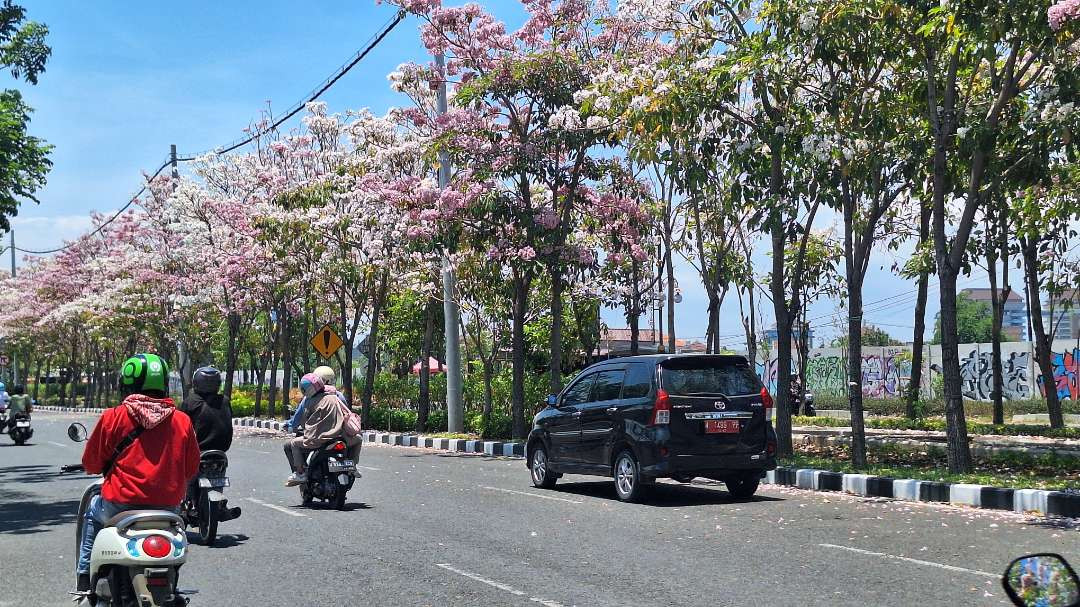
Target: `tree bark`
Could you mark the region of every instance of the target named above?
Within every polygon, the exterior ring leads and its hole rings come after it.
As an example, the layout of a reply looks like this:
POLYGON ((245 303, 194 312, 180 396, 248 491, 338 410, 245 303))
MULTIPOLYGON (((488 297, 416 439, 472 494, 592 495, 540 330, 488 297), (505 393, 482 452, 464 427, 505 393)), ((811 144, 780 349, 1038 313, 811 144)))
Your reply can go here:
POLYGON ((863 255, 869 255, 869 251, 864 249, 865 242, 856 242, 854 209, 856 202, 845 195, 844 208, 844 229, 848 311, 848 391, 852 433, 851 452, 851 463, 857 469, 865 469, 867 465, 862 378, 863 277, 861 269, 863 265, 863 255))
POLYGON ((1032 337, 1035 343, 1036 357, 1041 376, 1039 383, 1041 387, 1046 401, 1051 428, 1064 428, 1064 418, 1053 372, 1052 359, 1052 345, 1042 317, 1042 305, 1039 298, 1040 272, 1037 245, 1035 241, 1021 238, 1021 250, 1024 263, 1024 277, 1029 304, 1030 320, 1033 331, 1032 337))
MULTIPOLYGON (((916 404, 921 396, 922 373, 924 353, 926 310, 928 294, 929 271, 925 268, 920 271, 918 282, 918 289, 914 315, 914 326, 912 356, 912 368, 907 390, 905 394, 905 414, 910 419, 916 419, 918 415, 916 404)), ((930 221, 932 213, 932 207, 922 202, 920 210, 919 242, 921 246, 930 240, 930 221)))
POLYGON ((784 227, 778 220, 772 230, 772 274, 770 285, 773 300, 777 334, 777 387, 775 391, 775 417, 777 440, 777 456, 782 457, 790 457, 793 453, 791 430, 790 403, 791 363, 792 359, 791 328, 792 319, 789 311, 784 285, 784 227))
POLYGON ((556 394, 562 390, 562 360, 563 356, 562 347, 563 301, 564 279, 561 267, 557 264, 553 264, 549 270, 551 285, 551 300, 550 304, 551 318, 550 351, 549 384, 551 393, 556 394))
POLYGON ((524 414, 525 398, 525 386, 526 344, 524 328, 528 306, 529 286, 529 279, 516 271, 512 283, 513 295, 512 308, 512 385, 511 406, 513 433, 513 438, 525 438, 527 431, 524 414))
POLYGON ((422 340, 421 364, 419 380, 420 386, 415 431, 421 433, 425 431, 430 409, 430 369, 429 362, 431 358, 433 346, 434 322, 434 307, 437 302, 433 296, 426 304, 424 312, 424 332, 422 340))
POLYGON ((379 323, 383 307, 386 301, 388 284, 388 274, 385 270, 382 275, 373 305, 371 320, 371 326, 367 340, 368 346, 367 355, 368 359, 365 374, 365 381, 362 399, 362 420, 369 419, 374 391, 374 385, 378 368, 378 337, 379 323))

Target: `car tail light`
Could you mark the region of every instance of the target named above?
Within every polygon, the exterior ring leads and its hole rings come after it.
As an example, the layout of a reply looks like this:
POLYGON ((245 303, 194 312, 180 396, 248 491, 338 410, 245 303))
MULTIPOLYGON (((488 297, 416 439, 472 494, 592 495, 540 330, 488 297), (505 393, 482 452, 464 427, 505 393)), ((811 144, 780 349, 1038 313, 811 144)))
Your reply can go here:
POLYGON ((662 389, 658 389, 656 398, 650 423, 652 425, 665 425, 670 423, 671 408, 669 396, 667 392, 662 389))
POLYGON ((142 544, 142 552, 148 556, 154 558, 163 558, 169 555, 172 550, 172 545, 168 538, 161 535, 150 535, 143 539, 142 544))
POLYGON ((345 443, 338 441, 333 446, 333 450, 336 451, 343 451, 347 448, 346 447, 345 443))
POLYGON ((760 394, 763 406, 766 411, 770 410, 774 407, 774 402, 771 396, 766 387, 762 387, 760 394))

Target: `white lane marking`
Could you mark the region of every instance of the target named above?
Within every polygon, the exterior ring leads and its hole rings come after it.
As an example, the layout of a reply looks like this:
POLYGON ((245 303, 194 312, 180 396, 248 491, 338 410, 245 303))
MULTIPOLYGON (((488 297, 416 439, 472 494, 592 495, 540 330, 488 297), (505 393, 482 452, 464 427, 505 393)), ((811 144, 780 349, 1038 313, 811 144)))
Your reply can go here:
POLYGON ((581 504, 584 502, 557 497, 538 494, 534 493, 501 488, 489 486, 478 486, 482 489, 504 492, 519 495, 543 499, 558 501, 575 504, 581 504))
POLYGON ((46 441, 50 444, 61 448, 67 449, 69 447, 68 445, 52 441, 46 441))
POLYGON ((915 564, 934 567, 952 571, 967 573, 989 577, 997 579, 1001 577, 1000 575, 971 569, 927 561, 861 549, 852 547, 830 544, 819 544, 820 547, 832 548, 845 550, 861 554, 908 562, 915 564))
POLYGON ((308 515, 294 511, 288 508, 265 502, 255 498, 248 497, 244 499, 252 502, 278 511, 295 517, 308 517, 308 515))
MULTIPOLYGON (((443 569, 503 591, 521 597, 528 596, 527 593, 511 586, 492 580, 482 577, 476 574, 458 569, 448 564, 437 564, 437 566, 443 569)), ((536 597, 529 597, 529 601, 538 603, 547 607, 563 607, 563 605, 553 600, 536 597)))
POLYGON ((357 468, 372 471, 382 471, 382 469, 373 467, 366 466, 356 465, 357 468))

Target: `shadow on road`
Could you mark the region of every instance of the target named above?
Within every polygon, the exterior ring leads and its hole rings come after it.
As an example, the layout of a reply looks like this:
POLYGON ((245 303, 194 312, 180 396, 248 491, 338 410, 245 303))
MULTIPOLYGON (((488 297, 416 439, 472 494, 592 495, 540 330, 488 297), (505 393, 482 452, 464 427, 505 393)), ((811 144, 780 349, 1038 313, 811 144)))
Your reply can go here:
POLYGON ((353 503, 346 503, 343 511, 348 512, 359 510, 372 510, 374 506, 361 502, 357 502, 353 503))
MULTIPOLYGON (((229 548, 239 546, 246 542, 250 537, 243 534, 219 534, 212 545, 203 547, 215 549, 229 548)), ((196 532, 188 531, 188 542, 192 544, 203 546, 198 539, 198 535, 196 532)))
POLYGON ((0 467, 0 485, 11 483, 33 483, 54 482, 60 480, 69 480, 76 479, 89 482, 87 476, 81 474, 77 475, 72 474, 60 475, 58 466, 48 465, 25 465, 23 466, 10 466, 0 467))
MULTIPOLYGON (((734 504, 783 501, 782 498, 777 498, 757 495, 749 499, 735 499, 726 491, 711 490, 693 486, 680 486, 658 483, 652 487, 651 491, 641 504, 645 506, 660 507, 680 507, 723 504, 734 504)), ((612 481, 603 482, 585 482, 558 484, 552 492, 563 493, 619 501, 612 481)))
POLYGON ((56 526, 70 526, 73 530, 79 507, 79 500, 54 501, 35 501, 34 496, 13 492, 7 492, 0 496, 0 535, 25 535, 46 532, 56 526))

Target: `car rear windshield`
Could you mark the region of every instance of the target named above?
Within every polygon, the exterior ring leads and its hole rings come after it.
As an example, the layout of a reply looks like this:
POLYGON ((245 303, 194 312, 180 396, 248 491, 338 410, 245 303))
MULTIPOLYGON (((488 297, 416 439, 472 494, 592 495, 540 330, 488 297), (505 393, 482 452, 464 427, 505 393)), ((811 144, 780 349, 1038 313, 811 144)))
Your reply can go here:
POLYGON ((723 395, 727 396, 755 394, 760 391, 761 385, 758 378, 744 361, 710 358, 681 358, 664 361, 661 365, 661 380, 663 389, 672 395, 692 396, 696 395, 707 396, 723 395))

